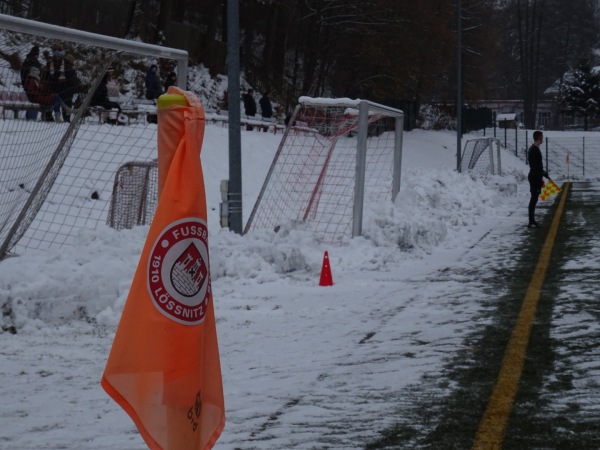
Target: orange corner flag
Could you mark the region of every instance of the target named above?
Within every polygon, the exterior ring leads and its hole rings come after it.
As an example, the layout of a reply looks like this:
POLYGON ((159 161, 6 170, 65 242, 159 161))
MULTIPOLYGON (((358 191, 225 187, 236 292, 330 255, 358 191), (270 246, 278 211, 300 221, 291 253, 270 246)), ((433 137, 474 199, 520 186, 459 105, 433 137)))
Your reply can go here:
POLYGON ((333 286, 333 283, 331 270, 329 260, 328 252, 325 250, 323 261, 320 279, 319 286, 333 286))
POLYGON ((204 134, 205 116, 203 107, 193 94, 171 86, 166 97, 179 96, 179 101, 159 101, 158 116, 159 182, 159 203, 139 261, 101 382, 103 388, 131 417, 149 448, 155 450, 202 450, 212 448, 220 435, 225 423, 224 401, 209 268, 208 237, 206 203, 200 153, 204 134))
POLYGON ((550 178, 543 188, 540 194, 540 199, 544 201, 550 197, 559 193, 561 190, 550 178))

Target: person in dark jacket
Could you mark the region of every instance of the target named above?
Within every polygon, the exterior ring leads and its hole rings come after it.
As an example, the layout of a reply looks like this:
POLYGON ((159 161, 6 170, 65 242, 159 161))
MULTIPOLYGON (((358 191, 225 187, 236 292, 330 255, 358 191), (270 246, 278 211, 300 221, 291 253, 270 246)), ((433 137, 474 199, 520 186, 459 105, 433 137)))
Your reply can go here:
POLYGON ((63 122, 61 108, 68 113, 72 113, 72 111, 62 100, 58 95, 53 93, 48 89, 46 84, 40 80, 40 70, 36 67, 32 67, 25 81, 25 91, 30 101, 46 107, 52 108, 52 113, 53 119, 57 122, 63 122))
POLYGON ((156 100, 162 93, 160 78, 159 78, 157 65, 151 65, 145 77, 146 99, 151 100, 156 100))
POLYGON ((108 88, 107 86, 112 77, 112 71, 108 70, 104 75, 98 87, 94 93, 90 102, 90 106, 99 106, 107 110, 117 109, 120 114, 121 111, 121 107, 119 103, 111 101, 108 94, 108 88))
POLYGON ((273 112, 272 105, 270 100, 268 96, 270 92, 265 92, 259 101, 259 102, 261 109, 261 114, 263 118, 272 118, 273 112))
MULTIPOLYGON (((72 54, 65 55, 61 50, 55 50, 51 59, 48 63, 46 69, 46 80, 52 93, 59 95, 63 102, 70 108, 73 106, 73 98, 76 93, 80 91, 80 83, 77 77, 74 65, 74 58, 72 54)), ((63 110, 63 120, 70 123, 70 115, 63 110)))
POLYGON ((530 191, 531 195, 528 208, 529 218, 528 228, 539 228, 540 226, 535 220, 535 210, 543 184, 543 177, 548 178, 548 173, 544 171, 542 154, 540 148, 540 147, 543 142, 543 133, 538 130, 533 133, 534 142, 528 150, 528 160, 530 167, 530 171, 528 175, 528 179, 530 186, 530 191))
POLYGON ((34 45, 26 56, 26 57, 21 67, 20 73, 22 85, 23 86, 25 85, 25 81, 30 72, 30 69, 33 67, 37 68, 41 74, 42 66, 38 58, 39 58, 40 51, 38 46, 34 45))
POLYGON ((177 84, 177 76, 175 72, 170 72, 165 81, 164 86, 164 92, 168 92, 167 91, 170 86, 176 86, 177 84))
POLYGON ((253 89, 248 89, 247 93, 243 94, 242 99, 244 106, 245 114, 253 119, 256 114, 257 108, 256 102, 253 96, 253 89))

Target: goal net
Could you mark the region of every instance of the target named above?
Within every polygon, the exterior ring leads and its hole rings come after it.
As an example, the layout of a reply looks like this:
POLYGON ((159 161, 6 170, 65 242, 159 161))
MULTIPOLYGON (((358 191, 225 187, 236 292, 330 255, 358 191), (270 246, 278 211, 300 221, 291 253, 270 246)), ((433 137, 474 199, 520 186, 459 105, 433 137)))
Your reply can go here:
POLYGON ((484 177, 488 175, 502 175, 501 160, 501 149, 500 140, 493 138, 478 138, 465 141, 464 150, 461 158, 460 171, 464 173, 467 172, 484 177))
POLYGON ((331 244, 343 244, 351 237, 361 234, 364 206, 394 199, 400 188, 403 115, 401 111, 363 100, 335 99, 325 99, 301 97, 276 153, 260 194, 245 228, 245 232, 260 229, 280 230, 299 227, 311 231, 323 242, 331 244))
POLYGON ((149 224, 157 207, 158 199, 158 161, 146 162, 133 161, 125 164, 119 168, 115 176, 107 223, 111 227, 118 230, 131 228, 135 226, 149 224))
MULTIPOLYGON (((157 64, 167 70, 177 70, 183 85, 187 77, 187 52, 97 35, 7 16, 0 15, 0 170, 0 259, 26 248, 43 249, 70 243, 82 228, 94 228, 107 222, 116 174, 119 168, 133 160, 144 164, 156 159, 156 125, 148 121, 148 114, 155 114, 155 105, 144 99, 144 76, 150 64, 157 64), (98 106, 92 97, 109 72, 113 82, 110 100, 118 105, 98 106), (37 59, 39 71, 33 71, 38 77, 44 98, 25 93, 26 79, 31 73, 32 58, 37 59), (54 112, 56 101, 60 105, 58 115, 54 112)), ((113 221, 121 229, 131 220, 127 218, 113 221)), ((137 213, 135 224, 144 218, 144 213, 137 213)), ((138 190, 145 189, 142 183, 138 190)))

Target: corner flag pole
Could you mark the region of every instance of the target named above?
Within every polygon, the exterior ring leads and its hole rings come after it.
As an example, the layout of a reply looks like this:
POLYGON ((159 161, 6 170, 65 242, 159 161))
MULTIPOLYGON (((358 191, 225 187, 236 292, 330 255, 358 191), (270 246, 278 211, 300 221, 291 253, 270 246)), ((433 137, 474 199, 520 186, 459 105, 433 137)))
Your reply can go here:
POLYGON ((205 111, 199 100, 193 93, 171 86, 166 94, 158 98, 158 133, 159 199, 112 345, 101 382, 103 388, 124 410, 132 419, 150 450, 210 450, 222 432, 225 422, 224 399, 210 273, 206 199, 201 159, 201 154, 205 125, 205 111))

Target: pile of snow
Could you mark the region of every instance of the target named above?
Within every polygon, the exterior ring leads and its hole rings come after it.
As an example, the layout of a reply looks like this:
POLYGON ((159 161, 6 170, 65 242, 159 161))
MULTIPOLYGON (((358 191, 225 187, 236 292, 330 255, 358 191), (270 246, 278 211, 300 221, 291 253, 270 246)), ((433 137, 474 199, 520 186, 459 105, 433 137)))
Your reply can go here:
MULTIPOLYGON (((509 174, 503 177, 491 177, 485 181, 453 170, 455 162, 454 133, 414 131, 405 134, 401 192, 395 204, 366 204, 362 238, 353 239, 348 246, 335 249, 331 254, 337 270, 349 273, 365 271, 385 271, 402 261, 419 259, 430 254, 437 248, 461 248, 471 229, 494 218, 512 213, 515 201, 498 188, 498 183, 523 184, 527 167, 506 153, 503 162, 509 174)), ((5 312, 2 318, 2 329, 52 326, 75 320, 88 320, 112 326, 117 325, 148 227, 119 232, 104 226, 96 230, 82 230, 76 245, 52 251, 28 251, 18 257, 3 261, 0 279, 0 297, 5 312)), ((216 285, 223 279, 235 279, 250 284, 271 282, 289 277, 313 284, 321 267, 323 251, 328 250, 307 231, 295 230, 276 233, 268 231, 255 232, 243 237, 217 226, 220 180, 227 178, 227 130, 219 126, 207 125, 202 157, 206 184, 210 234, 211 276, 216 285)), ((266 133, 243 132, 245 218, 253 205, 280 138, 266 133)), ((518 200, 523 206, 527 200, 518 200)))
MULTIPOLYGON (((484 181, 456 172, 455 134, 446 132, 411 132, 404 135, 403 169, 400 195, 395 204, 365 205, 364 234, 343 247, 326 248, 304 230, 263 231, 241 236, 218 227, 219 182, 227 177, 227 128, 207 125, 202 155, 208 206, 210 266, 222 368, 227 422, 216 448, 364 448, 364 443, 398 419, 398 407, 407 399, 406 390, 423 376, 439 374, 446 358, 463 345, 464 335, 476 320, 485 294, 475 288, 465 298, 466 285, 438 277, 439 270, 466 263, 479 267, 493 252, 475 245, 500 223, 509 230, 526 221, 528 192, 524 163, 504 160, 509 175, 484 181), (318 287, 324 251, 328 251, 335 286, 318 287), (497 189, 498 183, 519 185, 512 195, 497 189), (518 208, 520 217, 508 217, 518 208), (456 301, 444 301, 449 294, 456 301)), ((141 449, 146 447, 130 418, 100 387, 100 379, 148 230, 147 226, 119 232, 103 226, 95 230, 82 230, 75 245, 56 250, 30 251, 0 262, 0 368, 0 415, 5 426, 0 440, 13 448, 141 449)), ((246 221, 281 137, 266 133, 242 132, 244 215, 246 221)), ((510 232, 508 239, 518 239, 518 233, 510 232)))

